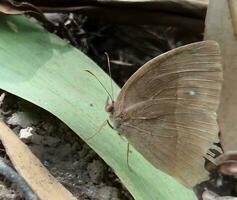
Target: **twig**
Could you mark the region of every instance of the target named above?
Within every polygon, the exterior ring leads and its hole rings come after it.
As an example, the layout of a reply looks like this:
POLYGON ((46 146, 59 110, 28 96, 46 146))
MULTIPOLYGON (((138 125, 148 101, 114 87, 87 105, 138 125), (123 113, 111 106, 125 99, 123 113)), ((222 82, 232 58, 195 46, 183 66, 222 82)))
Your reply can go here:
POLYGON ((5 177, 10 181, 16 184, 18 188, 22 193, 22 194, 26 200, 38 200, 38 198, 27 184, 24 179, 20 176, 10 167, 2 160, 4 159, 0 159, 0 174, 1 174, 5 177))

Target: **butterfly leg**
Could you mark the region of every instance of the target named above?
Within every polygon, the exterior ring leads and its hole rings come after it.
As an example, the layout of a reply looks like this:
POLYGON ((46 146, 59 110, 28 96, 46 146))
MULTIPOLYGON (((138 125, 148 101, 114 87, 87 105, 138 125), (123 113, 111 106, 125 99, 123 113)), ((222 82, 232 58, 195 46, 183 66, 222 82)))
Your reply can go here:
POLYGON ((101 131, 106 125, 108 120, 104 121, 103 123, 95 133, 89 137, 84 140, 85 142, 86 140, 86 142, 90 140, 94 137, 101 132, 101 131))
POLYGON ((106 120, 108 125, 113 129, 114 129, 114 128, 109 121, 110 120, 106 120))

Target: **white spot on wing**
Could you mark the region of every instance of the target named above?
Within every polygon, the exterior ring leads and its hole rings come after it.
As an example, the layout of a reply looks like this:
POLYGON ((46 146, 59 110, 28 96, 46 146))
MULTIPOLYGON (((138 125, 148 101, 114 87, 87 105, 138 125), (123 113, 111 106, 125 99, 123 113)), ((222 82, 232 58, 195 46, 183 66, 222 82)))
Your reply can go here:
POLYGON ((195 91, 191 90, 190 92, 189 90, 189 95, 192 96, 194 96, 196 94, 195 91))

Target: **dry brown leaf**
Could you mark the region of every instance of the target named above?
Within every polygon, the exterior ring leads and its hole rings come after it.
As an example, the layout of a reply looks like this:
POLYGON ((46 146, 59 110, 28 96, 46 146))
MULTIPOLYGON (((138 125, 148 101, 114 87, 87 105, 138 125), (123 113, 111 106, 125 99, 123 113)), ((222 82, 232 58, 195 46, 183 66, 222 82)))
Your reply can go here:
POLYGON ((219 110, 219 122, 221 134, 221 143, 223 147, 224 151, 235 150, 237 149, 237 84, 237 42, 236 38, 237 28, 237 0, 210 0, 209 7, 207 13, 206 22, 205 39, 210 40, 216 40, 220 45, 223 61, 223 74, 224 82, 222 91, 221 102, 219 110))
POLYGON ((216 161, 216 163, 218 167, 218 171, 226 175, 233 176, 237 177, 237 151, 230 151, 226 153, 225 153, 219 157, 218 158, 216 161))
POLYGON ((6 150, 7 154, 10 158, 10 159, 18 173, 22 176, 32 189, 38 196, 41 200, 76 200, 76 198, 67 190, 54 178, 29 149, 15 134, 12 130, 7 127, 3 122, 0 122, 0 138, 6 150))
POLYGON ((223 196, 221 197, 213 192, 207 190, 207 191, 204 192, 202 196, 203 200, 237 200, 237 197, 227 196, 223 196))
POLYGON ((4 0, 0 1, 0 12, 7 14, 22 14, 30 12, 41 14, 42 14, 40 10, 38 8, 31 4, 26 2, 17 2, 13 0, 4 0))
POLYGON ((24 12, 17 9, 7 2, 0 2, 0 13, 3 12, 1 13, 10 14, 20 14, 24 13, 24 12))

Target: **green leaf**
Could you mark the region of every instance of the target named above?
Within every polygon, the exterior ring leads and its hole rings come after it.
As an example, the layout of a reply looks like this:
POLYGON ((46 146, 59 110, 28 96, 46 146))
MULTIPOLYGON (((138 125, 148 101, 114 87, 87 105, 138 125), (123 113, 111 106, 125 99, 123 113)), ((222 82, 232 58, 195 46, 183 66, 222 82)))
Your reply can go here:
MULTIPOLYGON (((104 106, 107 95, 95 79, 84 70, 90 70, 102 81, 105 86, 110 87, 110 79, 97 65, 81 52, 54 35, 46 32, 41 27, 30 22, 26 18, 19 16, 12 16, 0 15, 0 87, 5 90, 29 101, 49 111, 63 121, 84 140, 89 137, 97 131, 108 117, 107 113, 104 110, 104 106)), ((137 152, 133 148, 129 158, 132 171, 129 170, 126 161, 127 143, 113 130, 107 125, 101 132, 92 139, 87 142, 114 170, 123 183, 129 190, 136 200, 192 200, 197 199, 192 191, 187 189, 171 177, 161 172, 153 167, 137 152)), ((115 93, 118 94, 119 88, 114 84, 115 93)))

